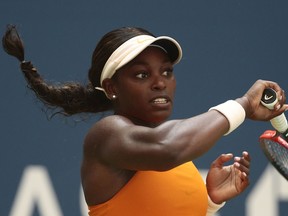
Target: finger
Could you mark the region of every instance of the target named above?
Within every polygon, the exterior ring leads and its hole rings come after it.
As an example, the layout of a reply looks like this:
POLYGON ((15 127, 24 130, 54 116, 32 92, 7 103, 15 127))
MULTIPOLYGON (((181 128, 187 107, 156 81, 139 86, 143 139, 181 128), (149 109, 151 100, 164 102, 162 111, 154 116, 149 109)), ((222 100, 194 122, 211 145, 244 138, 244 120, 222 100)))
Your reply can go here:
POLYGON ((278 99, 280 106, 281 107, 285 107, 283 108, 286 112, 287 108, 288 105, 284 103, 286 103, 286 99, 285 92, 283 89, 279 92, 281 93, 278 93, 278 99))
POLYGON ((278 101, 275 105, 275 110, 279 110, 283 105, 285 105, 286 100, 285 91, 275 82, 270 82, 269 85, 269 87, 276 91, 278 101))
POLYGON ((283 89, 279 92, 277 92, 277 96, 280 103, 283 104, 286 100, 285 91, 283 89))
POLYGON ((250 166, 251 159, 250 155, 247 151, 243 151, 242 154, 242 159, 248 162, 250 166))
POLYGON ((241 174, 241 176, 244 172, 248 177, 250 173, 250 171, 249 167, 243 165, 238 162, 236 162, 232 165, 236 168, 235 169, 239 170, 239 171, 241 174))
POLYGON ((285 108, 286 97, 284 91, 285 90, 279 90, 281 91, 277 92, 277 96, 278 102, 275 104, 274 109, 275 110, 277 111, 281 109, 280 108, 284 106, 285 108))
POLYGON ((267 85, 266 87, 274 89, 278 94, 281 90, 282 91, 281 87, 278 85, 278 83, 271 81, 266 81, 267 85))
POLYGON ((251 159, 249 153, 245 151, 242 153, 242 157, 234 157, 234 167, 242 172, 246 173, 248 176, 250 172, 250 163, 251 159))
POLYGON ((281 100, 284 105, 286 101, 286 97, 285 92, 286 91, 282 90, 282 100, 281 100))
POLYGON ((215 160, 213 162, 211 165, 211 166, 216 167, 223 167, 223 164, 227 162, 233 158, 233 154, 232 153, 228 153, 226 154, 222 154, 215 160))
POLYGON ((246 173, 242 172, 240 176, 241 181, 240 185, 241 183, 241 188, 242 192, 245 188, 247 188, 250 183, 249 177, 246 173))
POLYGON ((251 158, 250 157, 249 153, 247 151, 243 151, 242 153, 242 157, 235 157, 234 160, 236 162, 238 162, 245 166, 249 167, 250 165, 251 158))

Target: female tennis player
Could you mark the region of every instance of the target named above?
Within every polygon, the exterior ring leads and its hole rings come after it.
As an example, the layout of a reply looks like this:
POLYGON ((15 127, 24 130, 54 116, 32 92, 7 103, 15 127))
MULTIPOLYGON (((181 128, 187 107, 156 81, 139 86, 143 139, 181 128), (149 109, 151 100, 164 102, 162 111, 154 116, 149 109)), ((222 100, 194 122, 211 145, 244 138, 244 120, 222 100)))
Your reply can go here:
POLYGON ((174 73, 174 66, 181 60, 182 54, 181 47, 175 39, 167 36, 157 37, 144 29, 127 27, 116 29, 104 35, 95 48, 92 58, 91 67, 88 74, 89 82, 87 86, 74 82, 64 83, 60 85, 48 84, 39 74, 31 62, 25 61, 23 46, 15 27, 10 26, 3 38, 3 45, 6 52, 18 58, 21 62, 21 68, 31 89, 36 93, 37 97, 49 107, 59 107, 64 115, 73 115, 81 113, 98 113, 111 110, 113 114, 104 117, 92 126, 84 140, 81 175, 84 192, 90 216, 104 215, 109 216, 121 215, 130 216, 164 216, 188 215, 199 216, 212 215, 229 200, 243 192, 249 184, 250 155, 245 151, 241 156, 235 157, 230 153, 221 155, 213 161, 205 183, 194 165, 193 160, 206 153, 223 135, 227 135, 237 128, 246 118, 254 120, 267 121, 287 110, 285 94, 277 83, 271 81, 259 80, 255 82, 245 95, 234 100, 227 101, 211 108, 204 113, 185 119, 168 120, 172 110, 176 85, 174 73), (261 97, 264 89, 269 87, 274 89, 277 93, 279 100, 274 110, 269 110, 260 104, 261 97), (223 164, 232 160, 230 165, 223 164))

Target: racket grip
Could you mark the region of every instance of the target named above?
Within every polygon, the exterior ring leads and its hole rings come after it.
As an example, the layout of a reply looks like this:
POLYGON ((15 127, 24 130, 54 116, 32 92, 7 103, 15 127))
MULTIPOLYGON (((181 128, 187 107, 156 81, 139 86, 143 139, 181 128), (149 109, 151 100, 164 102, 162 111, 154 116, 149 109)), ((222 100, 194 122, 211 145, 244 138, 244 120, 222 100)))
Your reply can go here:
MULTIPOLYGON (((282 114, 270 120, 271 123, 274 128, 275 129, 282 134, 285 138, 286 140, 288 137, 288 125, 286 117, 284 113, 282 113, 282 114)), ((274 109, 274 106, 278 101, 276 92, 272 89, 265 89, 262 96, 261 101, 262 104, 269 109, 274 109)))
POLYGON ((288 129, 287 124, 287 120, 283 112, 282 114, 270 120, 271 123, 274 128, 281 133, 286 133, 284 132, 288 129))

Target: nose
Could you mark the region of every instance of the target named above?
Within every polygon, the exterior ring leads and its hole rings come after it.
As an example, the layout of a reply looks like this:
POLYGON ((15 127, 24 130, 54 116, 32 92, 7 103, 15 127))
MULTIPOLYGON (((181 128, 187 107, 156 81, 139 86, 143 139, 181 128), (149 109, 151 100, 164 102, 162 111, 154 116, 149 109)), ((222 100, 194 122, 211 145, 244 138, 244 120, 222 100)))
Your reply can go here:
POLYGON ((153 78, 152 89, 153 91, 157 91, 162 90, 166 88, 166 83, 164 78, 159 75, 157 76, 155 76, 154 80, 153 78))

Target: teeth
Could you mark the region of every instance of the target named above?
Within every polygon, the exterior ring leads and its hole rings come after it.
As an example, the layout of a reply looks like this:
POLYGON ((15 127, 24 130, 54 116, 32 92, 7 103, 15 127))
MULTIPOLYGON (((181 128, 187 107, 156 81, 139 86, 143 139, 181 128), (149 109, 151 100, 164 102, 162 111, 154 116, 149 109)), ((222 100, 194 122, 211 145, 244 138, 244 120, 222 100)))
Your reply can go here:
POLYGON ((167 99, 163 98, 158 98, 154 100, 154 104, 155 103, 159 104, 162 103, 160 104, 167 103, 167 99))

